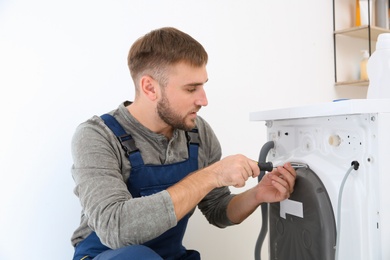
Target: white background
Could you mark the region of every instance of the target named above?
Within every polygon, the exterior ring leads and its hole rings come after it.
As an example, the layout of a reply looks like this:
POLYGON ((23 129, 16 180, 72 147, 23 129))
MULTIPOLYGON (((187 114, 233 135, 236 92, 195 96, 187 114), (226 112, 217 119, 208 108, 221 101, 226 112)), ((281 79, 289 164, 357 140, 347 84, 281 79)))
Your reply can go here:
MULTIPOLYGON (((0 107, 1 111, 0 158, 1 175, 0 188, 0 259, 71 259, 73 250, 70 244, 70 236, 79 223, 80 204, 73 193, 73 182, 70 171, 71 164, 70 139, 77 125, 93 115, 99 115, 114 109, 124 100, 133 100, 134 88, 127 68, 126 59, 130 45, 139 37, 153 29, 165 26, 173 26, 188 33, 201 42, 209 53, 209 82, 205 85, 210 105, 201 110, 201 114, 213 127, 223 147, 223 156, 238 153, 257 159, 261 147, 266 141, 264 122, 249 122, 249 112, 329 101, 339 98, 365 98, 367 87, 334 87, 332 1, 297 0, 293 1, 235 0, 202 0, 194 1, 172 0, 125 1, 79 0, 58 1, 48 0, 0 0, 0 107)), ((204 260, 223 260, 253 259, 255 243, 261 226, 260 209, 241 225, 220 230, 208 224, 198 210, 191 219, 185 239, 185 245, 200 251, 204 260)), ((245 188, 232 192, 240 192, 256 184, 256 180, 250 180, 245 188)))

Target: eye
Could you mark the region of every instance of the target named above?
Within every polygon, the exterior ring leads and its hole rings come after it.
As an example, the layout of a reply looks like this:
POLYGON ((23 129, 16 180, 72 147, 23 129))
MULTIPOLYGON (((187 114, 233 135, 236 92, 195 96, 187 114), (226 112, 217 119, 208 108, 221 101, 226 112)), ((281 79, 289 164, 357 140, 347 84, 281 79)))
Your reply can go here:
POLYGON ((191 93, 195 92, 196 90, 196 88, 188 88, 187 91, 191 93))

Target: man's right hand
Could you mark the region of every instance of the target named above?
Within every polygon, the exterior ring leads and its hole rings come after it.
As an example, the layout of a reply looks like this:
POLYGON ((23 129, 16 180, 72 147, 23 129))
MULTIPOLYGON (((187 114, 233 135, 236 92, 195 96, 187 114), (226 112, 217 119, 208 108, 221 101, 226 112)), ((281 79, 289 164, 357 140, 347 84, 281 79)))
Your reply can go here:
POLYGON ((211 172, 215 176, 216 180, 216 187, 230 186, 239 187, 243 187, 250 176, 254 178, 260 174, 260 170, 256 161, 252 160, 240 154, 229 156, 209 166, 207 170, 211 172))

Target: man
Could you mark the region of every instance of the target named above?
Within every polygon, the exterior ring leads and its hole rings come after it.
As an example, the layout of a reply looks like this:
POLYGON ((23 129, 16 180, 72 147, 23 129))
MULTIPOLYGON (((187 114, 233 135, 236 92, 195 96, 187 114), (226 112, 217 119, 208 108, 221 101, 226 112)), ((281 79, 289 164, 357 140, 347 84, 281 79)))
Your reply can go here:
POLYGON ((72 152, 74 161, 72 172, 76 184, 75 193, 80 199, 82 210, 80 227, 72 235, 72 243, 75 247, 74 259, 201 259, 198 252, 184 249, 182 242, 187 222, 197 205, 210 223, 221 228, 240 223, 252 213, 261 203, 281 201, 289 197, 295 183, 296 173, 289 163, 266 175, 258 185, 238 195, 230 194, 228 186, 243 187, 248 178, 258 176, 260 172, 257 162, 242 155, 229 156, 221 160, 221 147, 209 124, 197 114, 201 107, 208 104, 204 86, 208 79, 206 68, 208 56, 202 45, 188 35, 174 28, 162 28, 150 32, 136 41, 129 50, 128 63, 136 90, 134 102, 127 101, 107 114, 93 117, 78 127, 72 141, 72 152))

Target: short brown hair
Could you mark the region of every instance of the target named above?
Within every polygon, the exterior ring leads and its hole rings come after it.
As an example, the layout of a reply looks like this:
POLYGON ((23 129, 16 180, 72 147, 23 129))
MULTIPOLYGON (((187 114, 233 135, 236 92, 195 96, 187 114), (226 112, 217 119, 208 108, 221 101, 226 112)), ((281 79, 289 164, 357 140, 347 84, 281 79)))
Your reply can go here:
POLYGON ((158 80, 160 84, 166 84, 166 72, 169 66, 177 63, 183 61, 193 66, 198 67, 207 64, 208 58, 208 54, 207 53, 201 44, 189 35, 175 28, 169 27, 165 27, 152 31, 135 41, 131 47, 128 56, 128 66, 136 88, 138 90, 137 82, 142 75, 148 74, 158 80))

